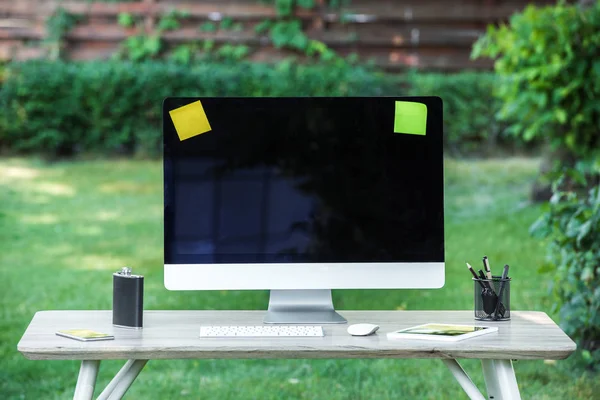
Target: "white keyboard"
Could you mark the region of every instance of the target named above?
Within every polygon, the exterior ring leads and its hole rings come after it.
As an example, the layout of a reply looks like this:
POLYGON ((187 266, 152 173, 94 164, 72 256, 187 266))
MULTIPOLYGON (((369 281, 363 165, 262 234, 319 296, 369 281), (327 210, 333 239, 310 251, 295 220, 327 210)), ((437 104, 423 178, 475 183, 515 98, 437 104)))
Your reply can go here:
POLYGON ((287 337, 324 337, 323 326, 309 325, 260 325, 258 326, 201 326, 200 331, 200 337, 287 337))

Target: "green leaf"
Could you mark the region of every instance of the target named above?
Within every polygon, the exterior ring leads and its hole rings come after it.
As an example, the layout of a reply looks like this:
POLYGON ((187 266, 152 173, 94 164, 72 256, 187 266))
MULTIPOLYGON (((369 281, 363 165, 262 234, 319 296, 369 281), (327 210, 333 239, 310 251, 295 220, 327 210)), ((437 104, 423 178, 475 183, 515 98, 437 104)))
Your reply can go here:
POLYGON ((233 51, 233 55, 234 59, 239 60, 240 60, 246 57, 249 53, 249 47, 244 45, 237 45, 233 51))
POLYGON ((315 40, 310 40, 307 47, 306 52, 308 56, 311 56, 315 54, 320 54, 327 50, 327 46, 325 43, 315 40))
POLYGON ((215 23, 208 21, 200 25, 199 30, 203 32, 214 32, 217 30, 217 26, 215 23))
POLYGON ((315 1, 313 0, 297 0, 297 3, 299 7, 306 9, 310 9, 314 8, 315 4, 315 1))
POLYGON ((233 19, 230 17, 226 17, 221 20, 219 28, 223 30, 227 30, 231 29, 234 23, 233 19))
POLYGON ((589 234, 593 226, 593 221, 590 219, 583 223, 579 228, 579 233, 577 236, 577 240, 578 244, 580 244, 582 240, 586 238, 589 234))
POLYGON ((153 55, 157 55, 159 52, 161 48, 161 42, 160 38, 156 35, 149 37, 145 40, 144 47, 148 54, 153 55))
POLYGON ((268 31, 273 26, 273 22, 270 20, 263 20, 258 24, 254 27, 254 31, 258 34, 262 34, 268 31))
POLYGON ((529 232, 533 237, 540 238, 544 238, 550 235, 551 231, 550 218, 551 218, 549 213, 545 213, 538 218, 529 228, 529 232))
POLYGON ((336 57, 336 53, 332 50, 328 49, 322 53, 321 56, 321 60, 327 62, 331 61, 336 57))
POLYGON ((157 29, 161 31, 167 31, 179 29, 181 26, 180 22, 174 17, 174 16, 170 15, 169 16, 165 16, 160 19, 157 25, 157 29))
POLYGON ((289 46, 299 36, 304 35, 301 29, 301 25, 300 21, 279 21, 273 25, 270 31, 270 36, 273 43, 276 48, 281 48, 285 46, 289 46))
POLYGON ((293 9, 293 0, 275 0, 275 4, 277 15, 284 17, 286 17, 292 15, 293 9))
POLYGON ((566 175, 578 184, 584 186, 587 184, 587 180, 585 174, 586 173, 578 168, 570 168, 566 171, 566 175))
POLYGON ((567 112, 563 109, 559 108, 554 111, 556 119, 562 124, 566 123, 567 119, 567 112))
POLYGON ((307 48, 309 40, 307 36, 302 32, 298 32, 289 40, 288 45, 293 48, 300 50, 304 50, 307 48))
POLYGON ((581 351, 581 353, 583 360, 588 361, 588 362, 592 360, 591 352, 589 350, 585 349, 581 351))
POLYGON ((580 279, 583 281, 588 281, 592 279, 594 275, 593 269, 591 267, 587 266, 582 270, 580 279))
POLYGON ((213 49, 215 44, 214 40, 205 40, 202 45, 202 47, 203 51, 208 52, 209 52, 213 49))
POLYGON ((118 16, 118 24, 121 26, 128 28, 133 26, 135 22, 134 18, 133 17, 130 13, 119 13, 118 16))
POLYGON ((192 48, 188 45, 181 45, 176 47, 170 55, 169 58, 173 61, 180 64, 189 64, 192 58, 192 48))

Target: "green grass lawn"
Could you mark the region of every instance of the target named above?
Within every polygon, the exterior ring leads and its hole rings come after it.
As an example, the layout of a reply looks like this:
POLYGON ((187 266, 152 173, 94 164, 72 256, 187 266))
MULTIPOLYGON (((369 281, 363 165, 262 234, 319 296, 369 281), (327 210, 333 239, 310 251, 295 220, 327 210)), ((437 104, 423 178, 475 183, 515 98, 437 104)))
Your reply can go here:
MULTIPOLYGON (((79 363, 69 361, 29 361, 17 352, 16 345, 31 318, 38 309, 111 309, 112 273, 125 264, 146 276, 145 309, 266 309, 268 293, 256 291, 170 292, 163 287, 162 252, 162 164, 157 161, 85 161, 48 164, 36 159, 5 159, 0 161, 0 289, 2 299, 0 318, 0 399, 39 398, 72 398, 79 363)), ((544 258, 544 244, 529 237, 528 228, 539 213, 539 209, 527 203, 527 192, 539 166, 535 158, 481 161, 446 161, 446 286, 439 290, 350 290, 333 292, 337 309, 471 309, 473 286, 464 262, 469 261, 478 266, 483 255, 488 255, 497 272, 504 263, 510 263, 513 281, 511 305, 514 310, 541 310, 550 313, 552 303, 547 294, 547 276, 539 276, 536 270, 544 258)), ((178 360, 151 361, 128 393, 127 398, 312 399, 467 398, 444 365, 436 360, 178 360)), ((600 378, 587 372, 573 359, 558 362, 524 361, 514 363, 523 399, 589 399, 600 392, 600 378)), ((102 364, 96 393, 107 384, 122 363, 110 361, 102 364)), ((483 378, 474 359, 462 362, 479 388, 484 389, 483 378)))

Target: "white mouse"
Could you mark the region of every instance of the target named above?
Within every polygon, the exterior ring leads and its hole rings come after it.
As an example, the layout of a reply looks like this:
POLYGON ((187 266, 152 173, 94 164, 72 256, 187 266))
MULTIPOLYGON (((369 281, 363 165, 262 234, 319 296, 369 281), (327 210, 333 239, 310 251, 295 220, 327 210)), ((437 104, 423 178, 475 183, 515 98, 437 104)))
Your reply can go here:
POLYGON ((347 332, 351 335, 356 336, 366 336, 370 335, 374 333, 379 329, 379 325, 365 323, 361 323, 359 324, 355 324, 351 325, 347 328, 347 332))

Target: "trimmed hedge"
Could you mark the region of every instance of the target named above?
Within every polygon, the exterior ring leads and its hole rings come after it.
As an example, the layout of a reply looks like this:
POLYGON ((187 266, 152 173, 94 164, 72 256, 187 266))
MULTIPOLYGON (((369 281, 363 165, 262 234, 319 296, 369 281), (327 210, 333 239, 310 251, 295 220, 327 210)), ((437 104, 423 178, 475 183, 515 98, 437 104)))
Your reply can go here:
POLYGON ((446 148, 452 152, 470 152, 485 153, 498 144, 512 150, 515 146, 515 139, 504 136, 506 123, 498 123, 494 116, 502 105, 491 95, 495 76, 490 73, 463 73, 451 75, 419 73, 411 73, 399 77, 386 75, 351 65, 299 65, 289 62, 273 65, 249 63, 224 64, 206 63, 191 67, 159 62, 136 63, 120 62, 99 62, 69 63, 45 61, 31 61, 23 63, 8 64, 3 74, 3 82, 0 88, 0 148, 9 152, 39 152, 59 156, 68 156, 80 153, 159 155, 161 150, 161 102, 167 96, 373 96, 438 95, 444 100, 445 138, 446 148))
POLYGON ((169 96, 374 96, 398 94, 398 86, 390 83, 389 79, 360 68, 349 67, 306 66, 282 63, 277 66, 247 63, 229 64, 206 64, 190 67, 154 62, 135 64, 123 62, 98 62, 72 63, 37 61, 10 65, 7 69, 0 93, 0 147, 15 151, 40 151, 63 155, 85 152, 113 153, 117 152, 154 154, 159 152, 161 140, 160 127, 162 99, 169 96))

